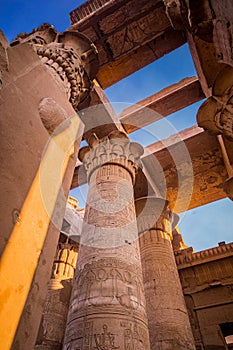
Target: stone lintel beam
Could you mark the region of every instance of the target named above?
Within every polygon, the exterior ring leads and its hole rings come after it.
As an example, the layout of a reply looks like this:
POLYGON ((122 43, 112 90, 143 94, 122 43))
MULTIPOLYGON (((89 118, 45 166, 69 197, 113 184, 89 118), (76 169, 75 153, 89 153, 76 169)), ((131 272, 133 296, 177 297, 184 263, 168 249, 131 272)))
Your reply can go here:
POLYGON ((97 79, 100 85, 105 89, 132 74, 147 65, 162 57, 167 54, 185 44, 186 40, 182 32, 177 32, 170 27, 160 35, 148 42, 147 42, 128 54, 120 57, 116 60, 110 62, 103 67, 100 67, 99 71, 97 75, 97 79))
POLYGON ((174 135, 167 139, 153 144, 145 148, 144 156, 142 158, 142 163, 150 174, 152 174, 155 181, 163 196, 170 201, 171 208, 177 213, 203 205, 226 197, 222 187, 223 182, 227 179, 227 173, 224 164, 219 144, 215 136, 211 136, 200 128, 195 126, 174 135))
POLYGON ((100 69, 96 79, 104 89, 133 73, 144 66, 150 63, 182 45, 187 41, 182 31, 175 31, 171 26, 165 12, 165 7, 161 0, 143 0, 137 3, 134 0, 122 1, 103 2, 98 6, 92 2, 88 3, 71 12, 72 27, 87 35, 95 44, 99 52, 100 64, 100 69))
MULTIPOLYGON (((224 164, 219 144, 215 136, 211 136, 201 128, 194 126, 170 137, 165 140, 157 142, 145 148, 145 151, 142 160, 143 165, 154 181, 162 191, 163 195, 170 201, 171 208, 175 209, 177 213, 203 205, 227 197, 222 187, 223 182, 227 179, 227 173, 224 164), (179 169, 179 174, 176 170, 179 169)), ((143 194, 153 193, 149 185, 148 186, 144 176, 141 174, 136 182, 137 191, 135 191, 136 198, 140 197, 142 192, 143 194)), ((76 167, 72 185, 73 188, 86 182, 85 174, 83 166, 76 167)), ((229 155, 233 154, 233 150, 232 142, 226 141, 229 155)))
POLYGON ((120 121, 123 125, 128 134, 138 129, 154 122, 194 103, 201 100, 205 97, 197 77, 190 77, 181 80, 181 81, 166 88, 129 107, 122 111, 119 117, 120 121))

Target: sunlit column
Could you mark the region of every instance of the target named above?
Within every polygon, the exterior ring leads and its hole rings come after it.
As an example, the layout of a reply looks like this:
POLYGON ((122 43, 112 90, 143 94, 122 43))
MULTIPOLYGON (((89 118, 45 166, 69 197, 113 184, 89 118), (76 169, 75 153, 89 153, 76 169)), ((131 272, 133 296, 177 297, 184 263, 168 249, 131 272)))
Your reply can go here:
POLYGON ((63 350, 80 349, 86 350, 97 349, 150 349, 142 276, 134 201, 133 186, 136 172, 140 164, 140 157, 143 148, 137 143, 131 143, 125 134, 118 132, 114 132, 101 140, 94 138, 91 142, 91 147, 85 147, 80 152, 80 158, 86 166, 89 185, 89 189, 80 246, 79 254, 69 313, 63 350))
POLYGON ((146 302, 150 339, 151 350, 190 350, 195 348, 187 311, 177 269, 171 242, 172 238, 172 226, 177 225, 178 217, 170 211, 168 202, 162 199, 153 197, 149 197, 139 199, 135 201, 139 234, 139 240, 146 302))

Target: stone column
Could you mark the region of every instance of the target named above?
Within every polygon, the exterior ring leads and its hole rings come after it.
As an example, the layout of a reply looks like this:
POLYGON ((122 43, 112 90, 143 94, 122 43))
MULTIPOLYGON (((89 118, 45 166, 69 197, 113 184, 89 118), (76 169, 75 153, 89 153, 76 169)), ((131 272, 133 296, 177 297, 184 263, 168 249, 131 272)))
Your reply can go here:
POLYGON ((62 348, 62 346, 65 330, 70 298, 73 282, 74 273, 78 254, 78 243, 69 240, 63 235, 61 235, 55 259, 54 261, 52 274, 49 285, 41 322, 35 348, 37 350, 57 350, 62 348))
POLYGON ((139 240, 142 266, 149 328, 151 350, 182 350, 195 349, 195 347, 183 294, 171 242, 172 238, 172 225, 175 226, 179 218, 170 211, 168 202, 163 199, 152 197, 138 199, 135 203, 139 233, 139 240))
POLYGON ((89 188, 78 260, 63 349, 80 349, 84 350, 101 349, 150 349, 142 277, 134 199, 133 186, 136 172, 140 164, 140 157, 142 153, 142 147, 136 143, 131 143, 124 133, 113 132, 100 141, 95 138, 91 142, 91 147, 86 147, 80 150, 80 158, 86 166, 89 188))
POLYGON ((35 344, 47 290, 47 284, 57 246, 66 200, 71 183, 82 133, 83 125, 76 112, 80 108, 87 106, 93 80, 98 68, 98 61, 96 51, 92 43, 79 32, 70 30, 60 34, 52 26, 45 24, 30 34, 21 34, 10 46, 0 32, 0 102, 1 128, 1 180, 0 191, 2 200, 0 204, 2 219, 0 225, 2 234, 0 239, 1 263, 0 285, 1 291, 0 331, 1 347, 5 349, 32 349, 35 344))

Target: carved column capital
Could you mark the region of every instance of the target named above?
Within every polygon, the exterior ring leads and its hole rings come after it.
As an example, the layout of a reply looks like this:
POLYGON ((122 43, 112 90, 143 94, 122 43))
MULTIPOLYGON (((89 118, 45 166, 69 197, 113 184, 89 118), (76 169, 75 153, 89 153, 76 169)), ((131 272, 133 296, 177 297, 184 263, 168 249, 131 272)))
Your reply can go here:
POLYGON ((94 44, 84 35, 74 30, 68 30, 60 34, 58 34, 54 27, 48 24, 44 24, 29 34, 24 33, 18 36, 11 44, 12 46, 24 43, 30 44, 41 60, 46 66, 59 84, 63 87, 68 98, 75 110, 86 107, 85 103, 89 96, 92 85, 91 81, 97 73, 98 69, 98 65, 97 50, 94 44))
POLYGON ((221 134, 229 139, 233 141, 233 67, 227 67, 218 75, 213 86, 212 93, 213 95, 206 100, 201 106, 198 111, 197 117, 197 121, 198 125, 206 130, 211 133, 216 135, 221 134))
POLYGON ((138 229, 140 235, 152 229, 163 231, 167 234, 169 240, 172 240, 172 231, 177 224, 179 219, 177 214, 173 213, 170 209, 168 201, 161 198, 153 197, 144 197, 136 200, 135 203, 136 212, 138 229))
POLYGON ((89 182, 91 176, 95 170, 99 168, 104 165, 111 164, 115 164, 120 166, 128 170, 132 177, 133 182, 134 184, 136 172, 140 166, 141 168, 141 162, 140 158, 143 153, 143 148, 140 144, 130 141, 125 133, 118 131, 114 131, 106 137, 100 140, 92 135, 90 142, 90 146, 83 147, 79 152, 79 159, 84 163, 87 173, 87 177, 89 182))

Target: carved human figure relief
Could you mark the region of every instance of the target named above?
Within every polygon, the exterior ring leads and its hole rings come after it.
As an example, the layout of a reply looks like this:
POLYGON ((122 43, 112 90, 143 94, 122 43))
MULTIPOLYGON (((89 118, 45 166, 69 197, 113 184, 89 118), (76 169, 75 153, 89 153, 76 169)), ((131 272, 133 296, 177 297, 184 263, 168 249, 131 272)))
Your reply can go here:
POLYGON ((103 332, 100 334, 94 334, 95 344, 95 349, 100 350, 108 350, 119 349, 119 346, 116 346, 115 343, 115 335, 112 333, 108 331, 108 327, 105 323, 103 326, 103 332))

